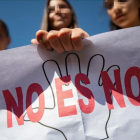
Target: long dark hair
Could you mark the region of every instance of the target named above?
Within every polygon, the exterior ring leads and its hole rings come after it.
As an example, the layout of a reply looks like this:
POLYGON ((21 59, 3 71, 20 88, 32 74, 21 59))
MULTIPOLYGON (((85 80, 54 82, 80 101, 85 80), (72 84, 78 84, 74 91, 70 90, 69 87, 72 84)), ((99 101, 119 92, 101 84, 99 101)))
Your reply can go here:
POLYGON ((4 21, 0 19, 0 25, 4 31, 4 32, 7 37, 10 37, 9 32, 9 31, 8 27, 4 21))
MULTIPOLYGON (((48 0, 45 7, 44 12, 42 23, 41 28, 41 30, 45 30, 48 31, 52 30, 49 24, 48 16, 49 12, 48 7, 51 0, 48 0)), ((62 0, 67 3, 72 12, 72 20, 70 25, 69 28, 74 28, 78 27, 78 25, 76 15, 72 7, 68 1, 66 0, 62 0)))

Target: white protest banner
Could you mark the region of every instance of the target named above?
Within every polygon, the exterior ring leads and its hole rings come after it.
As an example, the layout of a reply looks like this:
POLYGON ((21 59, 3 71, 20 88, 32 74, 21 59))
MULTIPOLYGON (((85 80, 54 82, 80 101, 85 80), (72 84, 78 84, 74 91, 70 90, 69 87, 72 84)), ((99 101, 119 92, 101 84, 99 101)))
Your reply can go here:
POLYGON ((55 52, 49 52, 36 45, 32 45, 6 51, 0 52, 0 140, 71 140, 140 140, 140 135, 139 131, 140 127, 140 59, 140 27, 136 27, 134 28, 110 32, 91 37, 83 41, 84 45, 83 51, 59 54, 55 52))

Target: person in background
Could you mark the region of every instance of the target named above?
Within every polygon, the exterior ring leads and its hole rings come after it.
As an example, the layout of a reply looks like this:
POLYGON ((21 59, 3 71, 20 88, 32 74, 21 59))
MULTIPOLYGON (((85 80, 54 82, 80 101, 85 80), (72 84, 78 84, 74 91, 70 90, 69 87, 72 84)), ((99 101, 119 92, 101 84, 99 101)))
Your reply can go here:
POLYGON ((110 22, 110 30, 115 30, 127 28, 132 27, 139 26, 140 24, 140 0, 112 0, 114 1, 109 0, 105 0, 105 1, 104 5, 107 10, 107 12, 111 19, 110 22))
POLYGON ((43 20, 42 21, 41 30, 49 31, 52 30, 60 30, 62 28, 72 28, 70 29, 78 27, 77 22, 76 15, 72 7, 68 1, 66 0, 48 0, 46 6, 44 10, 43 20))
MULTIPOLYGON (((72 29, 78 27, 76 16, 76 15, 72 7, 68 1, 66 0, 48 0, 45 7, 44 12, 41 28, 42 32, 42 34, 50 31, 52 30, 56 30, 58 31, 63 28, 68 28, 72 29)), ((45 47, 49 50, 50 50, 50 44, 46 43, 48 44, 44 44, 45 47)), ((33 44, 38 43, 37 40, 33 39, 31 41, 33 44)), ((41 39, 42 43, 46 40, 42 39, 41 39)))
MULTIPOLYGON (((138 26, 140 26, 140 0, 105 0, 104 3, 104 5, 111 20, 110 23, 110 30, 115 30, 133 27, 138 26)), ((49 42, 49 44, 52 44, 53 41, 53 45, 51 45, 52 48, 59 53, 61 53, 65 51, 69 51, 73 50, 73 49, 77 51, 81 50, 83 46, 82 41, 82 39, 88 37, 88 34, 83 30, 79 28, 72 29, 64 28, 59 31, 55 31, 45 32, 41 31, 41 30, 36 33, 36 38, 40 44, 40 45, 44 47, 44 46, 40 40, 40 38, 43 38, 46 44, 49 42), (57 42, 60 40, 60 43, 57 42), (59 47, 57 49, 56 45, 57 46, 59 47), (60 44, 58 45, 56 44, 60 44)))
POLYGON ((9 31, 7 25, 4 23, 5 22, 0 19, 0 51, 7 49, 8 45, 9 46, 11 39, 10 38, 9 31))

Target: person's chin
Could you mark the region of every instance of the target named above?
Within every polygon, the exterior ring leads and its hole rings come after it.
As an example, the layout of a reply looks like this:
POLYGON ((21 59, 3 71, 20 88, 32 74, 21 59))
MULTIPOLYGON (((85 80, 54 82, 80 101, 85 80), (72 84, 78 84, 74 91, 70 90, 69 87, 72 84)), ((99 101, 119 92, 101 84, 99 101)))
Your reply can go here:
POLYGON ((124 23, 121 23, 119 27, 124 28, 129 28, 134 26, 130 26, 132 25, 126 22, 122 22, 124 23))
POLYGON ((59 22, 56 26, 56 27, 61 28, 66 28, 65 23, 63 22, 59 22))
POLYGON ((123 28, 128 28, 128 22, 127 21, 122 19, 123 20, 120 20, 115 23, 118 27, 123 28))

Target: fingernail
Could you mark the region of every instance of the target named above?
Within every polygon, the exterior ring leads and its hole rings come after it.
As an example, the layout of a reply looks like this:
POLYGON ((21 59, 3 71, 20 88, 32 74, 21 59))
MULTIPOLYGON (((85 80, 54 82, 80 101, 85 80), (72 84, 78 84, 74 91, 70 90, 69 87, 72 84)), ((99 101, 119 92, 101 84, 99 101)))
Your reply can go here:
POLYGON ((48 45, 42 40, 44 39, 40 39, 39 42, 44 48, 49 49, 48 45))
POLYGON ((42 44, 43 44, 43 40, 41 39, 39 39, 39 43, 42 44))

